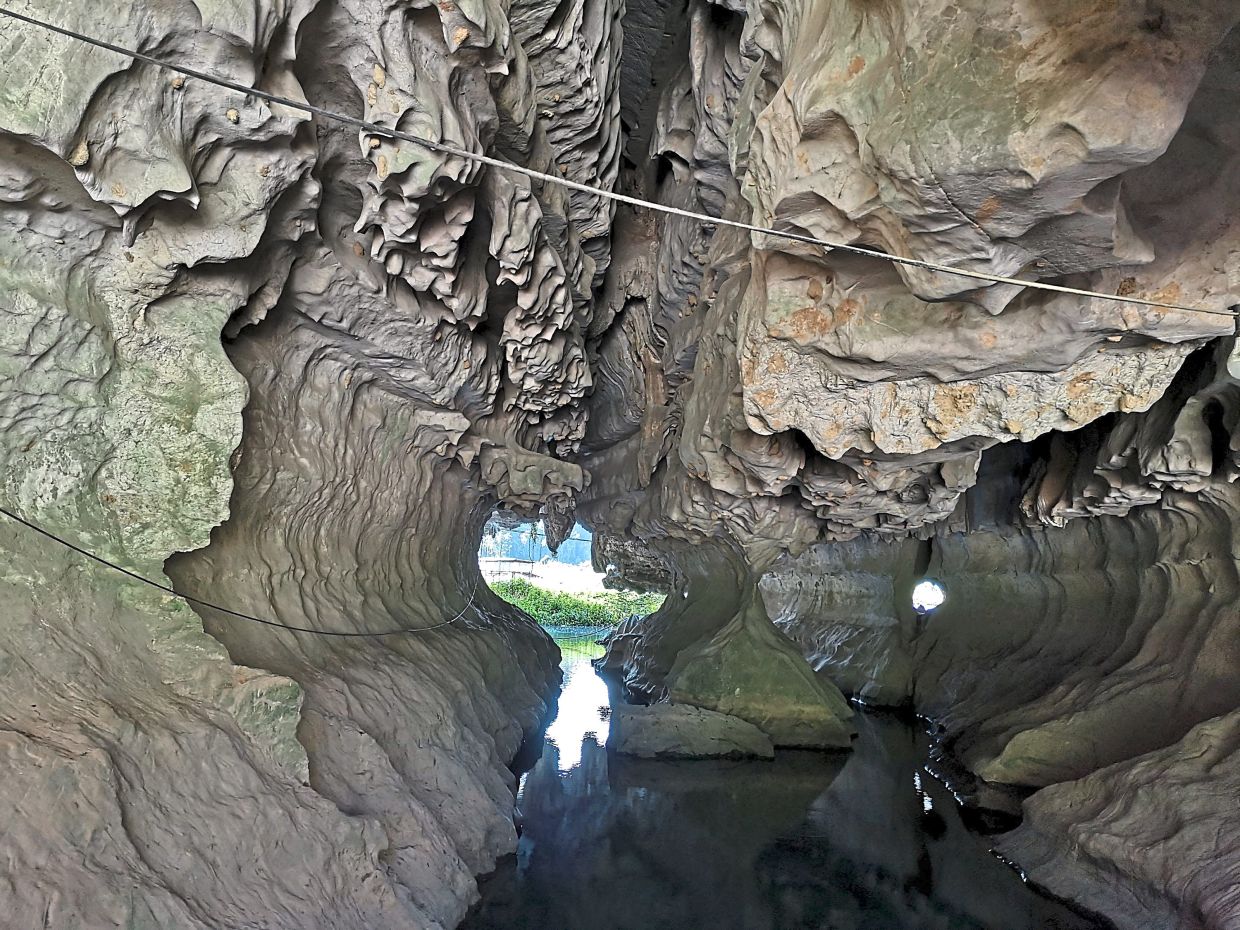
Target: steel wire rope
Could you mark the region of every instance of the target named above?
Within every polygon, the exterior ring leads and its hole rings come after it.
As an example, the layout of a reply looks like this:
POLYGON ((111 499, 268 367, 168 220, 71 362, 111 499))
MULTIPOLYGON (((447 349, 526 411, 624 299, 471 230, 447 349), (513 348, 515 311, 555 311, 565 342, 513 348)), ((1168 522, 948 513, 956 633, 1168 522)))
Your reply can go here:
POLYGON ((324 636, 344 638, 373 638, 423 633, 449 626, 460 620, 475 603, 475 597, 480 578, 475 580, 465 607, 450 620, 426 627, 407 627, 386 631, 330 631, 292 625, 243 613, 197 597, 181 593, 166 585, 119 565, 80 546, 5 508, 0 507, 1 514, 72 551, 122 574, 134 580, 194 605, 210 609, 229 616, 289 631, 324 636))
POLYGON ((536 180, 632 206, 696 220, 707 225, 728 227, 816 246, 828 250, 837 250, 958 277, 1161 309, 1232 317, 1240 315, 1237 311, 1215 309, 1155 301, 1130 295, 1112 294, 950 266, 936 262, 897 255, 864 246, 834 242, 805 234, 772 228, 683 209, 581 183, 504 160, 380 125, 370 121, 329 110, 308 102, 291 99, 115 44, 5 8, 0 6, 0 15, 140 61, 278 105, 357 127, 375 135, 411 143, 430 150, 475 162, 503 171, 514 172, 536 180))
MULTIPOLYGON (((130 49, 2 7, 0 15, 118 54, 274 104, 357 127, 378 136, 404 141, 444 154, 483 164, 498 170, 514 172, 536 180, 632 206, 690 219, 712 226, 722 226, 897 263, 909 267, 971 279, 1166 310, 1234 317, 1238 312, 1149 300, 1129 295, 1111 294, 949 266, 939 263, 892 254, 864 247, 691 211, 599 188, 384 126, 262 90, 130 49)), ((293 632, 336 637, 381 637, 427 632, 453 624, 475 603, 477 580, 464 609, 449 621, 429 627, 370 632, 325 631, 285 624, 247 614, 187 595, 125 568, 72 543, 2 507, 0 513, 85 557, 181 600, 237 618, 293 632)))

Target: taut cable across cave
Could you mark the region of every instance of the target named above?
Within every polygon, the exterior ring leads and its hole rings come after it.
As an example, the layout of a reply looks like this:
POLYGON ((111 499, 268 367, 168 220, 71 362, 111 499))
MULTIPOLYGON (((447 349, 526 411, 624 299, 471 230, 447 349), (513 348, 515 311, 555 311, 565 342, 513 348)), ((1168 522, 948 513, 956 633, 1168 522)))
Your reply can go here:
POLYGON ((934 262, 894 255, 879 250, 851 244, 833 242, 804 234, 717 217, 654 202, 577 182, 479 153, 470 151, 326 109, 304 101, 297 101, 114 44, 1 7, 0 14, 135 60, 144 62, 272 103, 357 127, 378 136, 411 143, 433 151, 473 161, 499 170, 517 173, 536 180, 632 206, 696 220, 707 225, 720 225, 815 246, 828 250, 838 250, 930 271, 992 283, 1012 285, 1046 291, 1160 309, 1232 317, 1240 316, 1237 311, 1207 308, 1155 301, 1127 295, 1111 294, 972 270, 956 268, 934 262))
POLYGON ((376 638, 423 633, 444 628, 459 621, 474 603, 479 580, 475 580, 466 605, 450 620, 427 627, 402 628, 388 631, 329 631, 296 626, 258 617, 224 607, 217 604, 178 592, 171 587, 137 573, 87 550, 4 508, 0 508, 1 514, 72 551, 141 583, 194 605, 210 609, 231 617, 293 632, 340 638, 376 638))

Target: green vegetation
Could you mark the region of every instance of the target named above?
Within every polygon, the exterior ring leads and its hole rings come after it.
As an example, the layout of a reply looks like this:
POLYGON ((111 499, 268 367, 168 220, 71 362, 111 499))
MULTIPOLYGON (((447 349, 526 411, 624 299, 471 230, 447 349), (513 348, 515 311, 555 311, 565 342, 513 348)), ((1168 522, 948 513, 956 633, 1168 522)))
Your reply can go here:
POLYGON ((643 594, 627 591, 608 591, 597 593, 573 594, 545 590, 520 577, 491 583, 492 589, 502 598, 526 612, 542 625, 548 627, 614 627, 633 614, 644 615, 654 612, 662 603, 665 597, 659 594, 643 594))

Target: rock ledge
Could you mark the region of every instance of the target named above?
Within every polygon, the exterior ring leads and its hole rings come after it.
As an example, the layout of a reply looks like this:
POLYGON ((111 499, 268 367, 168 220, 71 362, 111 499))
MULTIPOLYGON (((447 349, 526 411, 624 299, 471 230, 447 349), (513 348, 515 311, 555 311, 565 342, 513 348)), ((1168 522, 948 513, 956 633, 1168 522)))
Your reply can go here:
POLYGON ((689 705, 664 703, 647 706, 620 705, 613 710, 608 747, 617 753, 645 758, 666 759, 738 758, 756 757, 773 759, 774 749, 769 737, 755 726, 737 717, 689 705))

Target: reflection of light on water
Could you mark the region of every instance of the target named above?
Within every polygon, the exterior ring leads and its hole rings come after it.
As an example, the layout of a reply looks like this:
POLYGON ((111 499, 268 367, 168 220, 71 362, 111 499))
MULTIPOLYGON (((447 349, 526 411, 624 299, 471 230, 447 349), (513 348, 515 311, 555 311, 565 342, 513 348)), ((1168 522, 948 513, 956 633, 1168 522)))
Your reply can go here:
POLYGON ((561 772, 567 772, 581 763, 581 746, 583 738, 591 738, 600 746, 605 745, 609 730, 609 723, 601 711, 609 708, 609 694, 605 683, 595 672, 588 660, 568 661, 563 664, 564 680, 556 718, 546 731, 546 741, 555 745, 558 751, 558 767, 561 772))
POLYGON ((929 794, 924 790, 920 774, 920 772, 915 772, 913 777, 915 792, 921 800, 924 812, 929 813, 933 808, 933 802, 929 794))

